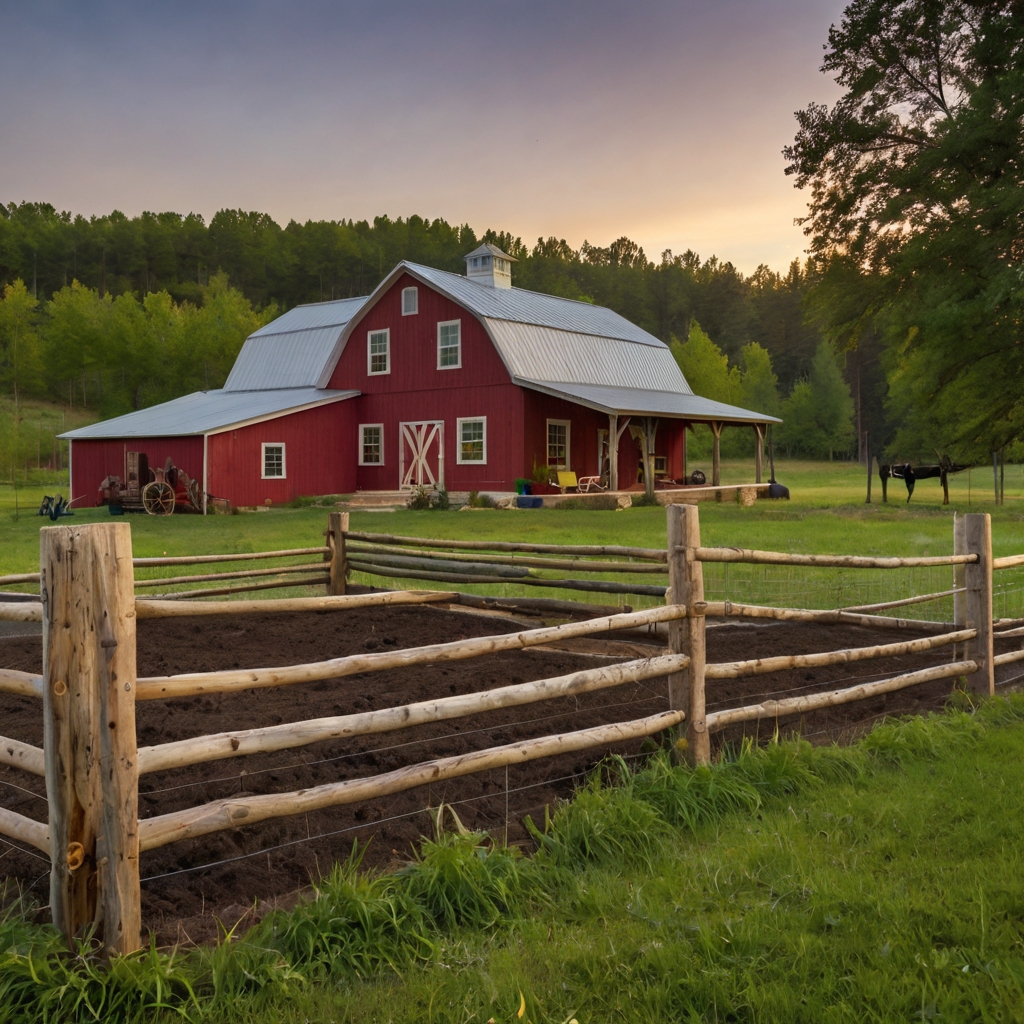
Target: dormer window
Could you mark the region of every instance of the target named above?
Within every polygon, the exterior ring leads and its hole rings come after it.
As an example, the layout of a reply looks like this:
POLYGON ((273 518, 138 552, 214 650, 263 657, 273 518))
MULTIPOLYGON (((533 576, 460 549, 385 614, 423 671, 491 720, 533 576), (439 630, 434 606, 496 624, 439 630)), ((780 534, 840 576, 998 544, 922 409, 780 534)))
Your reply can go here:
POLYGON ((418 314, 418 287, 407 287, 402 290, 402 316, 418 314))

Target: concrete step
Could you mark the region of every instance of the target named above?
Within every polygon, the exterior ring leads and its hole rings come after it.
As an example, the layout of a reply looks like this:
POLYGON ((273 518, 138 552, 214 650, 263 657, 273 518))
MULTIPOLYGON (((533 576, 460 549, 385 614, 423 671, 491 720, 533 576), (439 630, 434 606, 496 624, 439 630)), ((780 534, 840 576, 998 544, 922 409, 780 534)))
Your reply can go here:
POLYGON ((387 508, 404 507, 409 500, 409 493, 402 491, 358 491, 349 497, 343 506, 350 509, 387 508))

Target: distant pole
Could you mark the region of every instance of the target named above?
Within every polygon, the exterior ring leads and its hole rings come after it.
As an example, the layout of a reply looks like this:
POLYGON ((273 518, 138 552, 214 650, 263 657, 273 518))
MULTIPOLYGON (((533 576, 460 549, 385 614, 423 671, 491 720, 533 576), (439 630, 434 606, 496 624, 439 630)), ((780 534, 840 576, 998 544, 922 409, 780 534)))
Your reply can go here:
POLYGON ((997 506, 999 503, 999 485, 998 462, 998 450, 994 450, 992 459, 993 467, 994 493, 994 501, 997 506))
POLYGON ((864 449, 866 454, 867 472, 866 504, 871 504, 872 500, 872 490, 873 460, 870 452, 868 431, 865 431, 863 437, 864 449))
POLYGON ((1000 498, 1000 503, 1001 505, 1005 503, 1005 444, 1000 450, 1000 478, 999 482, 1000 498))

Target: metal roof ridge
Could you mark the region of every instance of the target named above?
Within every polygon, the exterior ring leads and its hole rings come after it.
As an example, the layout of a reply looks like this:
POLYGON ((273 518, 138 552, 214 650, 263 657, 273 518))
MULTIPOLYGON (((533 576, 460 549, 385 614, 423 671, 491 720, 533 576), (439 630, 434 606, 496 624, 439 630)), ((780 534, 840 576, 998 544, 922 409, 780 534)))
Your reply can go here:
POLYGON ((285 335, 290 335, 314 331, 329 330, 336 327, 343 328, 348 322, 348 320, 334 324, 330 323, 316 326, 289 328, 278 331, 268 331, 264 328, 258 333, 254 332, 245 339, 254 338, 258 338, 279 337, 285 335))
MULTIPOLYGON (((512 289, 507 289, 504 291, 509 291, 516 292, 527 295, 536 296, 561 302, 572 303, 592 309, 604 309, 625 320, 627 319, 610 307, 599 305, 598 303, 541 292, 513 285, 512 289)), ((432 272, 444 274, 455 278, 462 282, 471 283, 478 287, 487 289, 493 291, 489 285, 480 284, 479 282, 460 274, 453 272, 430 267, 424 265, 412 263, 411 261, 402 261, 402 264, 420 270, 428 270, 432 272)), ((509 319, 506 317, 490 317, 493 319, 509 319)), ((632 321, 625 321, 632 324, 632 321)))
MULTIPOLYGON (((480 314, 480 319, 515 324, 523 324, 563 333, 642 346, 650 348, 654 347, 651 343, 629 338, 625 338, 603 334, 595 334, 591 331, 568 328, 536 323, 530 320, 518 319, 487 314, 480 314)), ((670 348, 666 343, 652 335, 651 336, 656 342, 666 348, 670 348)), ((609 307, 598 307, 606 309, 609 307)))
POLYGON ((317 302, 297 303, 288 310, 284 310, 286 314, 291 309, 312 307, 345 302, 363 301, 370 296, 356 296, 338 299, 322 300, 317 302))

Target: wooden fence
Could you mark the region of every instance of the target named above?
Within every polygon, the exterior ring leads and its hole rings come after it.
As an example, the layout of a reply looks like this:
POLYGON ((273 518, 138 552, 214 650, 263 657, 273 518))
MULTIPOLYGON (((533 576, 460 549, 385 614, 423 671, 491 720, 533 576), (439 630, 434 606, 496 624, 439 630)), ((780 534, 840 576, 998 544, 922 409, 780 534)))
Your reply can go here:
MULTIPOLYGON (((0 618, 43 622, 43 675, 0 669, 0 691, 42 699, 44 747, 0 737, 0 763, 46 778, 48 821, 43 823, 0 807, 0 834, 32 846, 50 856, 52 920, 70 939, 94 925, 105 950, 124 954, 141 945, 139 853, 179 840, 274 818, 384 796, 436 781, 577 750, 595 748, 684 726, 688 759, 698 765, 710 761, 710 734, 730 724, 797 713, 850 702, 939 679, 964 676, 972 691, 993 694, 995 665, 1024 659, 1024 651, 993 657, 992 571, 1024 564, 1024 555, 992 561, 990 517, 972 514, 956 520, 953 555, 921 558, 803 555, 702 546, 697 506, 669 506, 666 549, 439 540, 348 532, 347 514, 330 515, 325 546, 288 551, 133 560, 128 523, 46 527, 40 532, 40 600, 0 603, 0 618), (530 739, 290 793, 243 795, 138 820, 138 776, 156 771, 400 729, 662 677, 668 680, 668 710, 638 719, 530 739), (669 632, 667 654, 469 694, 442 697, 404 706, 191 738, 139 748, 135 728, 135 702, 275 687, 417 665, 435 664, 663 623, 669 632), (136 678, 136 622, 139 618, 317 610, 459 602, 538 610, 570 621, 517 632, 298 665, 136 678), (704 601, 703 563, 718 561, 875 569, 944 565, 954 567, 954 588, 859 610, 811 610, 704 601), (735 617, 915 628, 933 635, 874 646, 708 665, 706 661, 706 619, 735 617), (411 572, 439 582, 529 581, 593 591, 604 581, 530 576, 536 569, 601 573, 667 573, 666 588, 619 582, 607 593, 663 593, 666 603, 642 611, 546 599, 492 599, 446 590, 346 594, 346 575, 355 569, 406 578, 411 572), (858 686, 706 713, 705 683, 802 667, 812 668, 928 651, 951 646, 952 661, 858 686), (327 596, 260 600, 193 601, 191 591, 136 597, 140 583, 156 586, 238 579, 246 589, 295 584, 295 578, 326 584, 327 596), (285 566, 290 582, 266 582, 258 569, 137 581, 134 568, 219 563, 245 559, 291 559, 320 554, 321 563, 285 566), (933 600, 954 595, 955 622, 940 623, 872 614, 882 608, 933 600)), ((1024 635, 1021 622, 1003 622, 999 637, 1024 635)), ((222 595, 216 586, 195 595, 222 595)))

